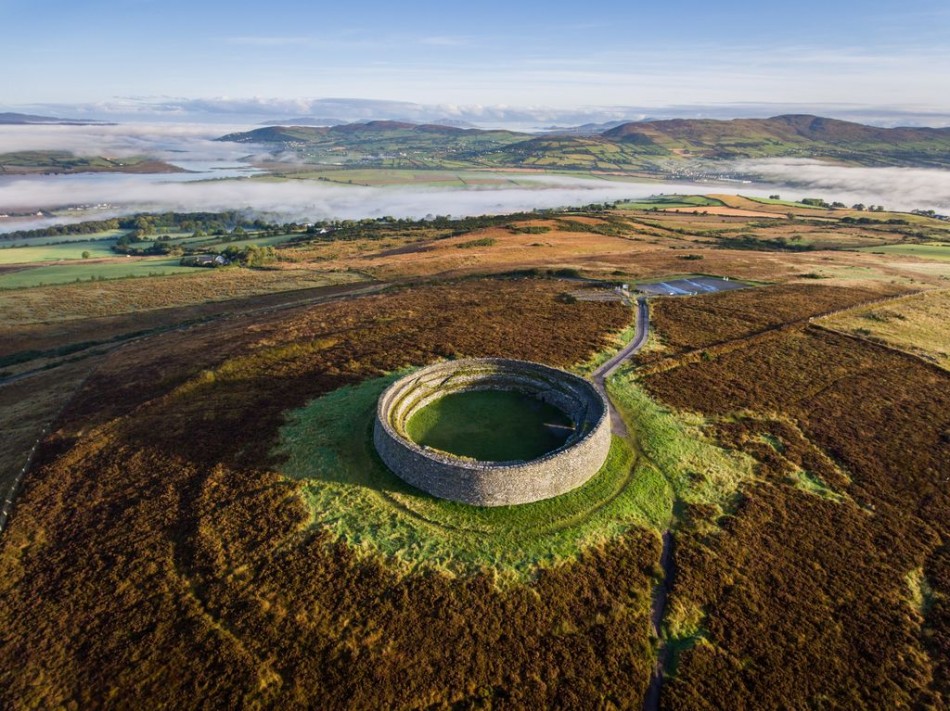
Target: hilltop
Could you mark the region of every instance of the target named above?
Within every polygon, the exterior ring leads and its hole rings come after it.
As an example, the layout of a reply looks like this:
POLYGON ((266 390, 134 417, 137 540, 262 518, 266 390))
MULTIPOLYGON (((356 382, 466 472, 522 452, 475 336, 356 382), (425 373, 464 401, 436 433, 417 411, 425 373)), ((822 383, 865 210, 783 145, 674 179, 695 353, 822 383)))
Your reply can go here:
POLYGON ((946 708, 950 693, 950 496, 945 482, 950 451, 950 223, 913 213, 833 209, 809 203, 720 195, 658 195, 645 202, 467 218, 343 220, 310 224, 273 224, 244 212, 139 214, 11 236, 0 255, 0 429, 0 708, 88 707, 110 697, 135 707, 288 708, 746 708, 946 708), (571 493, 523 506, 481 508, 430 497, 385 468, 372 441, 378 397, 409 368, 486 356, 531 361, 588 375, 627 350, 638 332, 651 337, 625 368, 606 378, 607 393, 622 419, 603 470, 571 493), (189 268, 173 255, 230 254, 235 261, 217 268, 189 268), (621 283, 649 303, 633 307, 621 283))
POLYGON ((950 128, 881 128, 845 121, 802 114, 779 116, 767 119, 704 120, 684 119, 631 123, 624 124, 601 134, 604 139, 622 143, 631 142, 637 145, 655 145, 670 153, 680 153, 709 158, 747 158, 806 154, 813 157, 886 165, 923 162, 943 166, 950 163, 950 128))

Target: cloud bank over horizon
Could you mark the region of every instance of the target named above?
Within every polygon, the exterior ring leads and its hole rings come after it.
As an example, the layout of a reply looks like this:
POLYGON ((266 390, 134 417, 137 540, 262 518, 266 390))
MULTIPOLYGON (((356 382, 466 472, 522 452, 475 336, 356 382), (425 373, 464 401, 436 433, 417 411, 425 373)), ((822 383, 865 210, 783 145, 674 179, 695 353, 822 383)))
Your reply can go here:
POLYGON ((585 124, 682 118, 765 118, 782 114, 807 113, 880 126, 950 126, 950 108, 944 110, 931 106, 866 105, 849 103, 738 102, 706 104, 549 106, 541 105, 426 103, 358 98, 207 97, 197 98, 156 96, 152 97, 122 97, 94 102, 0 105, 0 109, 68 118, 93 119, 122 122, 216 124, 242 126, 281 122, 297 118, 320 121, 328 124, 375 120, 401 120, 419 123, 445 123, 478 127, 505 127, 528 130, 552 127, 571 127, 585 124))

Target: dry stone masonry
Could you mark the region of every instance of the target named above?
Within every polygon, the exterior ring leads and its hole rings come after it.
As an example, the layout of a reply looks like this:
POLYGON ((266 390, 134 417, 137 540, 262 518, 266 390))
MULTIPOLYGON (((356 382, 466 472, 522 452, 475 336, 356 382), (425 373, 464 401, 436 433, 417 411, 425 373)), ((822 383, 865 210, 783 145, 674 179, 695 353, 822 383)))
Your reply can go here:
POLYGON ((375 446, 384 463, 400 478, 433 496, 480 506, 496 506, 526 503, 551 498, 580 486, 597 473, 605 461, 611 444, 610 421, 606 399, 588 381, 565 371, 535 363, 503 359, 467 359, 434 364, 408 375, 391 385, 379 398, 374 431, 375 446), (533 461, 485 462, 460 457, 416 444, 406 434, 405 425, 417 411, 447 394, 474 390, 502 390, 515 391, 537 398, 562 410, 574 423, 575 429, 562 446, 533 461))

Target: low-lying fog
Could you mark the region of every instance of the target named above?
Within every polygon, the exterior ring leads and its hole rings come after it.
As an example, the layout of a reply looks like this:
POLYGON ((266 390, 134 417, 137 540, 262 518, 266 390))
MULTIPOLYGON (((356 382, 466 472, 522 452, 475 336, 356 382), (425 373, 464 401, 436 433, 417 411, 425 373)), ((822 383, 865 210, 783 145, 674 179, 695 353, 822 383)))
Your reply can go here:
POLYGON ((757 174, 765 182, 785 186, 788 195, 796 198, 802 195, 824 198, 827 202, 838 201, 850 205, 857 203, 882 205, 886 208, 905 211, 916 209, 932 209, 943 214, 950 212, 950 171, 937 169, 888 167, 882 168, 847 167, 831 165, 812 160, 781 158, 743 161, 736 164, 737 171, 757 174))
POLYGON ((114 126, 0 126, 0 153, 30 150, 68 150, 80 155, 120 157, 143 155, 159 158, 195 172, 167 175, 80 174, 66 175, 0 176, 0 214, 56 210, 85 205, 106 205, 97 209, 49 218, 0 219, 0 232, 82 219, 95 219, 142 210, 213 211, 247 208, 281 220, 351 219, 389 215, 397 217, 454 216, 523 211, 643 198, 660 193, 721 193, 763 196, 779 192, 785 200, 816 196, 831 202, 875 204, 898 210, 929 209, 950 213, 950 171, 890 168, 848 168, 801 160, 781 159, 746 161, 723 167, 723 172, 755 173, 763 180, 754 185, 715 181, 696 183, 654 183, 545 175, 512 175, 516 183, 468 188, 396 186, 388 187, 359 187, 318 182, 229 179, 254 173, 238 159, 263 149, 243 144, 217 143, 211 139, 242 126, 140 125, 114 126))

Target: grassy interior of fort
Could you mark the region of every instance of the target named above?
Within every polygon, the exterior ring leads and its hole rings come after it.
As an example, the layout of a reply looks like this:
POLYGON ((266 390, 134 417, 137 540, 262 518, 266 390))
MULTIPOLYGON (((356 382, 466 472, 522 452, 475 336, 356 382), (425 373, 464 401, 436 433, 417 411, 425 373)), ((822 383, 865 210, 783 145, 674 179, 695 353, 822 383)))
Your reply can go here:
POLYGON ((561 410, 534 397, 513 391, 480 390, 450 393, 432 402, 413 414, 406 424, 406 433, 416 443, 458 456, 484 461, 529 461, 561 446, 573 429, 573 423, 561 410))

